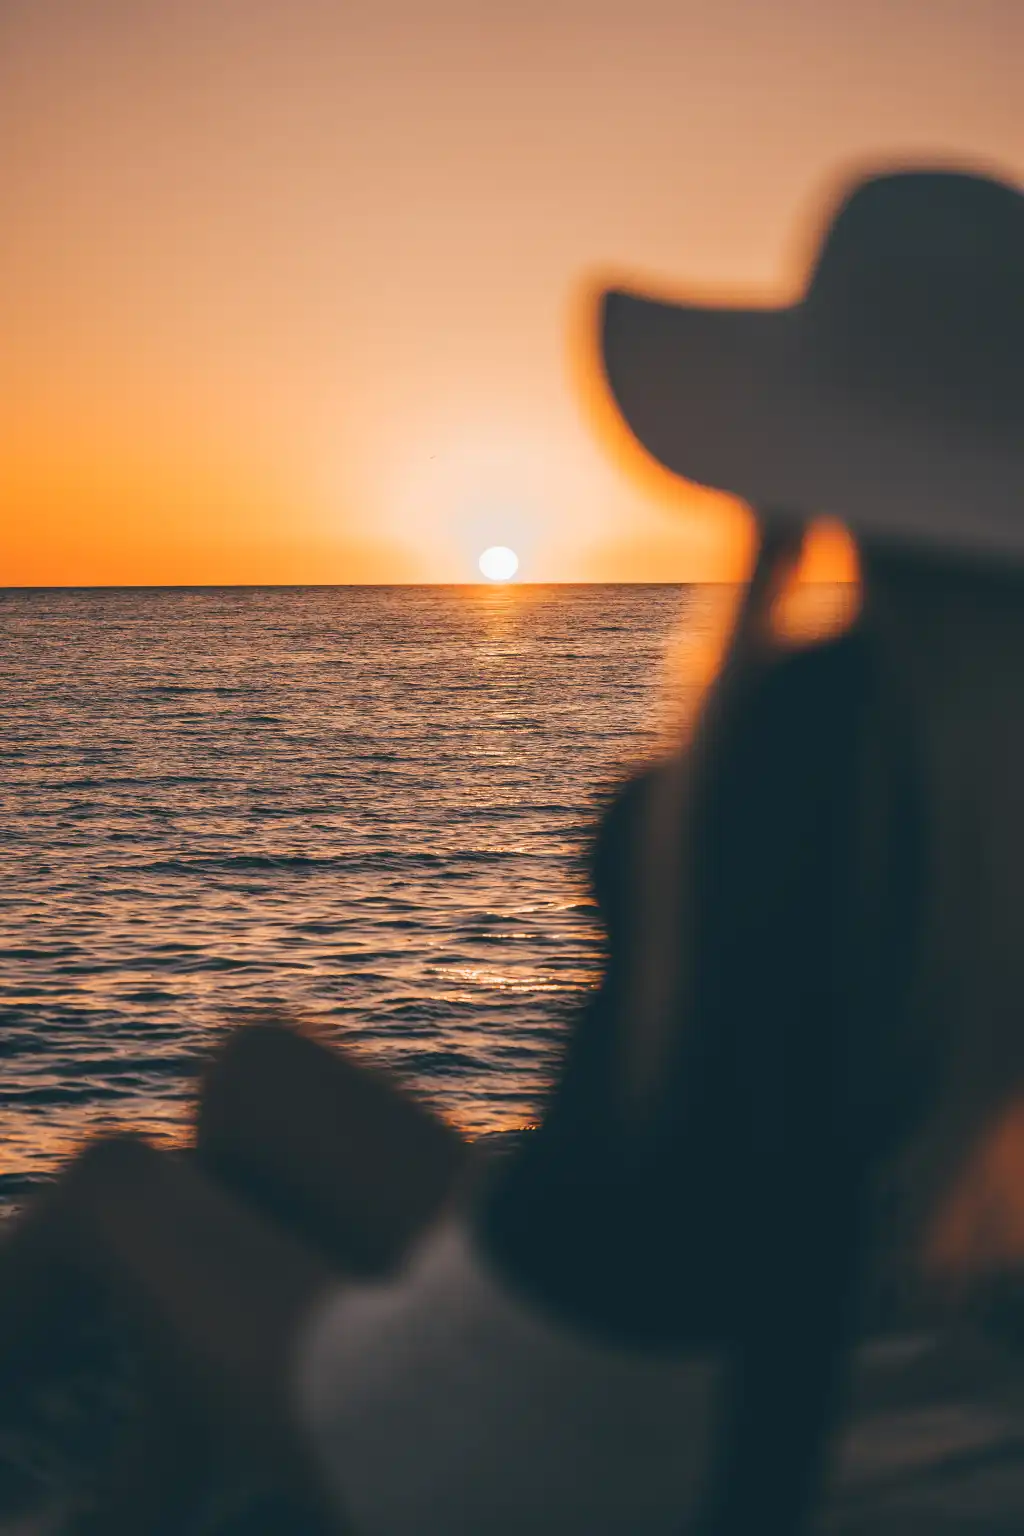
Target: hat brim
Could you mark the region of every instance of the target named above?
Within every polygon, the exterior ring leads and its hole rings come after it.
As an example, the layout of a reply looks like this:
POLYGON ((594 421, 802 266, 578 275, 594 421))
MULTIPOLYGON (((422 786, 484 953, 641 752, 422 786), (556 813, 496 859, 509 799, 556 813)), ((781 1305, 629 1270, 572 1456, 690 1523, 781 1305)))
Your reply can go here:
POLYGON ((644 448, 669 470, 697 483, 734 494, 759 510, 840 517, 856 532, 894 543, 1024 559, 1024 456, 1010 436, 946 428, 924 418, 903 418, 879 402, 846 396, 824 385, 809 356, 804 307, 731 309, 670 303, 614 289, 603 296, 600 319, 602 358, 608 386, 629 428, 644 448))

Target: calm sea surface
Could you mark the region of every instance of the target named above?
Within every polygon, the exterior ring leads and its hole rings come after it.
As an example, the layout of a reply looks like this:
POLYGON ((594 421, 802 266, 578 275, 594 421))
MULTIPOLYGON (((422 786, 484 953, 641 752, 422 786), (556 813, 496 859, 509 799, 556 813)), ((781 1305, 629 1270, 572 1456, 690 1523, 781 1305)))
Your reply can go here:
POLYGON ((708 599, 697 590, 661 585, 530 588, 388 588, 0 591, 0 956, 0 1201, 13 1199, 89 1133, 116 1121, 164 1138, 180 1132, 198 1058, 241 1008, 271 1004, 316 1015, 344 1040, 408 1076, 470 1132, 527 1123, 554 1068, 565 1023, 595 980, 601 954, 583 867, 596 812, 611 783, 650 749, 663 704, 666 639, 700 641, 708 599))
MULTIPOLYGON (((88 1133, 117 1122, 169 1141, 182 1132, 197 1063, 231 1018, 268 1003, 315 1015, 340 1038, 405 1074, 471 1132, 528 1122, 555 1067, 565 1026, 595 980, 601 954, 584 875, 585 852, 598 808, 615 779, 643 758, 687 693, 664 677, 667 646, 692 680, 731 595, 726 590, 624 587, 192 590, 0 592, 0 1214, 88 1133)), ((933 1528, 940 1505, 957 1531, 1019 1529, 1024 1483, 1021 1429, 986 1383, 935 1372, 926 1338, 887 1344, 859 1363, 859 1415, 840 1449, 840 1481, 826 1530, 840 1534, 933 1528)))

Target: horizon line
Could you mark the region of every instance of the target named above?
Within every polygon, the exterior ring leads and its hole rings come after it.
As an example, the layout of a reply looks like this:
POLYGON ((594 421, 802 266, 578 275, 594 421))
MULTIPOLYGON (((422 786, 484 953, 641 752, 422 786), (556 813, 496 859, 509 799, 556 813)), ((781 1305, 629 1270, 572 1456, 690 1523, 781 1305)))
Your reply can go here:
MULTIPOLYGON (((626 587, 735 586, 745 584, 745 578, 730 580, 713 580, 698 578, 680 578, 672 580, 567 580, 494 582, 490 581, 430 581, 286 583, 282 582, 194 583, 73 583, 29 584, 0 583, 0 594, 7 592, 170 591, 318 590, 425 588, 478 588, 482 590, 508 590, 544 587, 596 587, 619 586, 626 587)), ((807 585, 833 586, 857 584, 847 577, 808 582, 807 585)))

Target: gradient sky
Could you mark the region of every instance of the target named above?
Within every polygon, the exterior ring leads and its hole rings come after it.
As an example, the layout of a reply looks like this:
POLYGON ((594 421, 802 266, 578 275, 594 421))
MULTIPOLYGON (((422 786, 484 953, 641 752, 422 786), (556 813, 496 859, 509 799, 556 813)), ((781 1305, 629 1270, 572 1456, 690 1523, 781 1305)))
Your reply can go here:
POLYGON ((597 271, 638 274, 664 285, 787 296, 798 279, 813 211, 840 165, 894 157, 963 159, 1024 176, 1022 0, 509 0, 0 0, 0 584, 471 580, 480 548, 501 541, 520 551, 523 579, 695 579, 735 575, 747 525, 738 507, 631 466, 607 448, 581 401, 567 339, 580 280, 597 271))

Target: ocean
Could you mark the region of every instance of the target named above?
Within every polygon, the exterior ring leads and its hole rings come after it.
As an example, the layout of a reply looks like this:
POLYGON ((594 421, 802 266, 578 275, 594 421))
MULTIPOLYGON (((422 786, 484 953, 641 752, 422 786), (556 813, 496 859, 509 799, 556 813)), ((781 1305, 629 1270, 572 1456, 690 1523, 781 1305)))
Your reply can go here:
POLYGON ((669 586, 8 590, 0 592, 0 816, 0 1203, 11 1204, 93 1132, 128 1125, 165 1143, 181 1136, 199 1062, 219 1035, 254 1007, 314 1018, 341 1042, 403 1075, 471 1135, 530 1123, 557 1066, 564 1030, 598 977, 602 945, 586 880, 587 852, 600 809, 617 780, 650 755, 674 695, 666 685, 665 652, 698 644, 710 625, 707 590, 669 586))
MULTIPOLYGON (((600 811, 617 780, 646 760, 690 706, 734 591, 663 586, 0 591, 0 1215, 94 1131, 121 1125, 171 1145, 184 1134, 197 1066, 223 1031, 258 1007, 313 1017, 340 1041, 400 1074, 472 1135, 529 1124, 556 1069, 566 1030, 600 974, 601 940, 586 880, 587 852, 600 811)), ((926 1335, 874 1341, 854 1357, 850 1407, 822 1529, 826 1536, 1018 1530, 1024 1499, 1024 1426, 1004 1387, 1014 1362, 1004 1346, 952 1350, 926 1335)), ((77 1411, 74 1380, 57 1405, 72 1425, 93 1422, 101 1383, 87 1379, 77 1411)), ((55 1455, 43 1433, 25 1442, 33 1475, 55 1455)))

